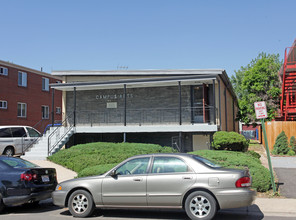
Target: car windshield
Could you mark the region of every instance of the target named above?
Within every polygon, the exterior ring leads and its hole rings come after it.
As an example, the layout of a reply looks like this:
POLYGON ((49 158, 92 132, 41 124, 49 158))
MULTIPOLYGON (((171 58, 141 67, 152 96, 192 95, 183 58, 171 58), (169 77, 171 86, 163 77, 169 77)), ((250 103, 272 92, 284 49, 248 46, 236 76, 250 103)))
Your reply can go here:
POLYGON ((201 157, 194 155, 193 154, 193 158, 198 161, 203 163, 213 168, 220 168, 221 166, 217 164, 216 164, 213 162, 209 160, 202 157, 201 157))
POLYGON ((2 161, 8 165, 14 168, 33 168, 38 167, 37 165, 25 160, 18 158, 9 157, 5 157, 0 159, 2 161))

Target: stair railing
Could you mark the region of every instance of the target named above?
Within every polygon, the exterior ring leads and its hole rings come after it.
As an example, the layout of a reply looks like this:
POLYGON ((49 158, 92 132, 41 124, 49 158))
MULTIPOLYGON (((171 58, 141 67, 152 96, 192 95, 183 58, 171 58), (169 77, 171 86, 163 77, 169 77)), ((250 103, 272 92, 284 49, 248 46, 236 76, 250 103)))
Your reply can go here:
POLYGON ((73 112, 72 114, 68 115, 64 121, 59 125, 61 126, 56 127, 52 133, 48 136, 48 157, 55 148, 63 139, 69 132, 73 129, 74 125, 71 121, 70 118, 71 120, 73 116, 73 112), (64 132, 61 132, 62 129, 64 129, 64 132))

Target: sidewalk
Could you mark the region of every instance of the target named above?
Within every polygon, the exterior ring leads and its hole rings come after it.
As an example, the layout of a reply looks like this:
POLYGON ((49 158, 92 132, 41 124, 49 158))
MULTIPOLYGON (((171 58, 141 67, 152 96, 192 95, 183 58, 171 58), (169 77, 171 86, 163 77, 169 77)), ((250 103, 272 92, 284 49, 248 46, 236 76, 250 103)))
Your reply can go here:
POLYGON ((30 162, 31 162, 38 165, 38 166, 42 167, 55 168, 57 173, 57 177, 58 183, 62 182, 63 181, 75 178, 77 175, 77 173, 60 165, 59 165, 47 160, 30 160, 30 162))

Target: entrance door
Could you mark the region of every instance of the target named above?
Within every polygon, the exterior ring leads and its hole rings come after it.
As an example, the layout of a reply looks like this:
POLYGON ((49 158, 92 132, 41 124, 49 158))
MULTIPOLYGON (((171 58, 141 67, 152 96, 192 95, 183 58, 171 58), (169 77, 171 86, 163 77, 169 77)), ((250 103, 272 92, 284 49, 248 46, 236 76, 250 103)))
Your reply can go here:
POLYGON ((195 123, 206 123, 208 120, 208 111, 207 107, 208 103, 207 104, 208 97, 207 99, 208 93, 208 88, 204 83, 203 85, 197 86, 192 87, 192 122, 195 123))

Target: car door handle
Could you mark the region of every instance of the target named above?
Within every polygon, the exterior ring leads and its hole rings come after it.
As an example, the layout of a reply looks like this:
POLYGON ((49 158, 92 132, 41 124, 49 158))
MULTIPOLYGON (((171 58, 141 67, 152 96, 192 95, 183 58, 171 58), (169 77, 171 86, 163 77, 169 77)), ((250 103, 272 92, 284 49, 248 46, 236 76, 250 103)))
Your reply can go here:
POLYGON ((189 176, 183 176, 182 179, 187 180, 191 180, 193 178, 189 176))
POLYGON ((134 178, 133 181, 142 181, 144 179, 140 178, 134 178))

